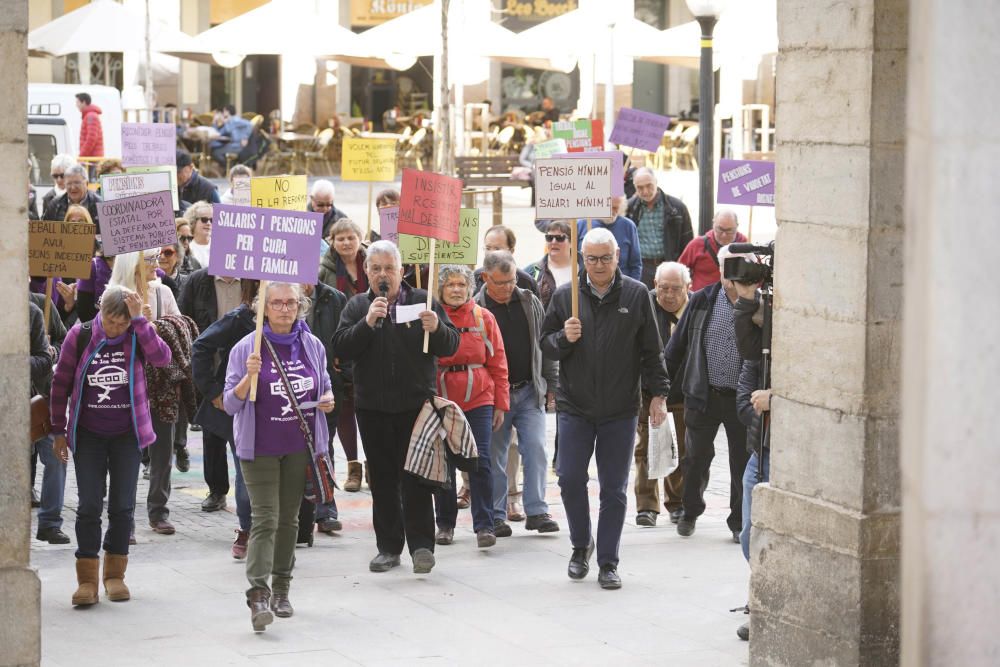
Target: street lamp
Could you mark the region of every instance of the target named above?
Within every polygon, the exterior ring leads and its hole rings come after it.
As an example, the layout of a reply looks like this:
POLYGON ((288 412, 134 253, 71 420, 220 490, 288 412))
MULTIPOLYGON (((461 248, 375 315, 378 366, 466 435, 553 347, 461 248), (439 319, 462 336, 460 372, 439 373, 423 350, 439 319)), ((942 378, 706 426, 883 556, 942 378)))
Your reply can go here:
POLYGON ((714 206, 714 171, 713 148, 714 114, 713 39, 713 31, 720 15, 727 4, 728 0, 685 0, 688 8, 701 27, 700 93, 699 98, 699 224, 699 235, 704 235, 711 229, 714 206))

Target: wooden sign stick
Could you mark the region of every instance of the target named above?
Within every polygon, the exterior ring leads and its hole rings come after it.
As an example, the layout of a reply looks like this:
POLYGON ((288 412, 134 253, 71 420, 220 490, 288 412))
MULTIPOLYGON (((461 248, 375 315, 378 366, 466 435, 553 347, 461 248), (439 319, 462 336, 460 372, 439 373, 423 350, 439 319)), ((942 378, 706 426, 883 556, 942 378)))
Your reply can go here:
POLYGON ((46 277, 45 295, 43 319, 45 330, 47 335, 50 327, 50 321, 52 301, 52 297, 54 278, 52 277, 46 277))
POLYGON ((368 191, 368 200, 367 229, 365 239, 370 242, 371 241, 372 221, 372 213, 373 183, 369 180, 368 191))
MULTIPOLYGON (((430 251, 429 266, 428 285, 426 303, 426 309, 431 311, 432 305, 435 268, 436 242, 436 238, 431 237, 430 242, 430 251)), ((429 333, 425 331, 423 346, 423 352, 428 354, 429 346, 429 333)), ((416 265, 418 273, 419 275, 419 265, 416 265)))
MULTIPOLYGON (((262 342, 266 294, 267 286, 269 281, 265 280, 261 280, 259 285, 258 296, 258 304, 256 316, 256 322, 253 353, 260 354, 262 342)), ((250 388, 249 400, 255 403, 257 395, 258 375, 253 375, 250 379, 251 383, 250 388)))
POLYGON ((633 153, 635 149, 631 147, 625 163, 623 169, 623 173, 627 179, 627 172, 631 163, 633 153))
POLYGON ((571 230, 571 316, 577 319, 579 310, 578 299, 578 272, 577 239, 578 234, 576 222, 572 220, 571 230))
POLYGON ((747 238, 748 242, 752 242, 752 229, 753 213, 754 207, 750 206, 748 227, 747 238))

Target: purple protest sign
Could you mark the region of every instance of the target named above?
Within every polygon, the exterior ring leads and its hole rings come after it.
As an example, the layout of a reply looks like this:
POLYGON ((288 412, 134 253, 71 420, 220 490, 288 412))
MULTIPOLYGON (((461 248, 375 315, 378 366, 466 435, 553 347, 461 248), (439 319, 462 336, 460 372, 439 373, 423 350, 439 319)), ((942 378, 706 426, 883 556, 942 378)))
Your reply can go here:
POLYGON ((774 191, 775 163, 768 161, 758 161, 722 159, 720 163, 717 201, 721 204, 731 204, 774 207, 774 191))
POLYGON ((593 158, 600 157, 611 158, 611 195, 614 197, 624 196, 624 165, 623 152, 616 150, 611 151, 591 151, 554 154, 552 158, 567 158, 571 159, 580 158, 593 158))
POLYGON ((322 231, 323 214, 316 212, 306 212, 215 204, 213 208, 213 221, 209 264, 214 275, 265 280, 275 280, 314 284, 318 277, 318 263, 316 259, 322 231))
POLYGON ((173 123, 126 123, 121 124, 122 163, 125 167, 136 166, 147 166, 170 165, 175 164, 177 140, 176 128, 173 123))
POLYGON ((173 244, 177 242, 176 228, 170 192, 157 192, 97 203, 102 246, 105 254, 110 256, 173 244))
POLYGON ((381 239, 389 241, 398 247, 398 226, 399 206, 383 207, 378 209, 380 221, 380 233, 381 239))
POLYGON ((641 149, 651 152, 656 152, 661 145, 664 134, 669 127, 671 121, 669 117, 649 112, 623 107, 620 111, 609 140, 612 143, 641 149))

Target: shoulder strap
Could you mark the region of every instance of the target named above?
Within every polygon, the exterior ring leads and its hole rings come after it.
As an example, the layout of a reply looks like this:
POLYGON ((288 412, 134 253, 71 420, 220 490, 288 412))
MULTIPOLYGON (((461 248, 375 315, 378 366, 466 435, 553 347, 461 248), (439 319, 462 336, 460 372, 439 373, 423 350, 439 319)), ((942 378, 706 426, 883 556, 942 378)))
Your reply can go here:
POLYGON ((300 429, 303 433, 310 455, 310 461, 316 458, 313 436, 312 432, 300 408, 297 400, 280 359, 269 340, 265 337, 262 337, 263 343, 265 344, 274 364, 277 368, 290 404, 298 418, 300 429))
POLYGON ((482 307, 478 305, 474 305, 473 312, 477 325, 477 329, 484 342, 487 352, 487 356, 490 357, 494 355, 494 351, 492 342, 486 334, 484 320, 482 313, 482 307))
POLYGON ((83 357, 83 355, 92 338, 93 332, 93 321, 89 321, 81 324, 80 330, 76 342, 76 346, 77 364, 79 364, 83 357))
POLYGON ((704 247, 705 251, 712 259, 714 264, 718 267, 718 257, 716 251, 712 247, 711 243, 707 234, 706 234, 704 238, 704 247))

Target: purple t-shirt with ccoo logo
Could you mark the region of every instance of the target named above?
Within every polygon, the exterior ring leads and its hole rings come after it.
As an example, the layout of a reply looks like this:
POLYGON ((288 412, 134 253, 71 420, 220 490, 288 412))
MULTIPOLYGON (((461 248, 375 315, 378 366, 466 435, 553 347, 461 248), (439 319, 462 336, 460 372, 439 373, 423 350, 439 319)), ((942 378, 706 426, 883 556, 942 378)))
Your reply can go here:
MULTIPOLYGON (((306 446, 296 413, 287 398, 282 378, 266 346, 261 346, 262 368, 258 382, 258 393, 255 405, 255 456, 280 456, 294 453, 304 450, 306 446)), ((298 360, 291 361, 291 346, 271 343, 282 363, 299 404, 318 400, 318 378, 303 352, 298 360)), ((301 410, 311 428, 314 421, 315 408, 301 410)))
POLYGON ((82 399, 79 420, 79 426, 95 434, 111 436, 129 432, 133 429, 131 403, 129 390, 128 361, 124 347, 126 333, 110 340, 95 354, 87 370, 83 384, 82 399))

